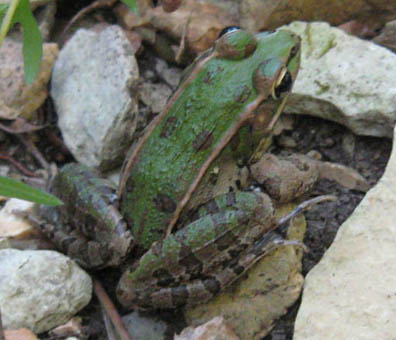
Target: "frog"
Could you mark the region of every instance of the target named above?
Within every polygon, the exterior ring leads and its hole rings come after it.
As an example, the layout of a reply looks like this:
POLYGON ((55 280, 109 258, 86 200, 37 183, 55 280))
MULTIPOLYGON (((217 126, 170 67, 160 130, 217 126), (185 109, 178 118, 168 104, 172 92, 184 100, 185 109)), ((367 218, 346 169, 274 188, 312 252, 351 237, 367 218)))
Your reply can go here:
POLYGON ((132 145, 124 162, 118 188, 91 169, 74 163, 65 165, 51 181, 50 192, 67 203, 60 208, 44 207, 39 212, 40 228, 64 252, 86 268, 101 269, 107 266, 124 266, 123 273, 116 289, 117 300, 126 308, 153 309, 177 308, 207 301, 238 279, 280 239, 274 232, 279 225, 275 218, 272 199, 263 192, 233 190, 219 194, 215 189, 216 175, 225 160, 248 163, 257 157, 263 137, 269 137, 296 79, 300 63, 300 37, 284 29, 253 34, 238 27, 223 31, 212 48, 200 55, 186 70, 177 89, 168 101, 163 111, 153 119, 138 142, 132 145))

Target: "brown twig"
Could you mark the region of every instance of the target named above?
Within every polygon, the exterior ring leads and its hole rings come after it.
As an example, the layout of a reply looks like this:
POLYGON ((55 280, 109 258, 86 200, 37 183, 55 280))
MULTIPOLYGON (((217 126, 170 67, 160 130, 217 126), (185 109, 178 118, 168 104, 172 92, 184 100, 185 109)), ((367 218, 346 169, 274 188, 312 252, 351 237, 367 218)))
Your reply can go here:
POLYGON ((40 164, 44 169, 49 169, 49 163, 47 162, 42 154, 34 144, 29 134, 26 134, 22 135, 18 135, 16 136, 22 144, 26 147, 27 151, 31 153, 33 156, 40 164))
POLYGON ((180 43, 175 59, 177 63, 180 63, 180 61, 185 50, 186 40, 187 35, 193 12, 193 10, 192 9, 189 15, 183 28, 182 36, 180 42, 180 43))
POLYGON ((0 153, 0 159, 5 160, 9 162, 13 165, 19 170, 26 176, 33 177, 37 177, 38 175, 28 169, 23 165, 13 158, 12 156, 0 153))
POLYGON ((54 146, 64 155, 70 155, 70 152, 65 144, 62 139, 57 136, 54 132, 49 129, 48 128, 45 132, 46 136, 53 146, 54 146))
POLYGON ((2 130, 10 134, 18 134, 22 133, 33 132, 44 128, 48 125, 34 125, 21 118, 16 118, 11 124, 7 125, 0 123, 0 130, 2 130))
POLYGON ((132 340, 132 339, 128 332, 123 324, 122 320, 116 308, 107 294, 99 281, 93 278, 94 291, 103 308, 106 312, 120 337, 121 340, 132 340))

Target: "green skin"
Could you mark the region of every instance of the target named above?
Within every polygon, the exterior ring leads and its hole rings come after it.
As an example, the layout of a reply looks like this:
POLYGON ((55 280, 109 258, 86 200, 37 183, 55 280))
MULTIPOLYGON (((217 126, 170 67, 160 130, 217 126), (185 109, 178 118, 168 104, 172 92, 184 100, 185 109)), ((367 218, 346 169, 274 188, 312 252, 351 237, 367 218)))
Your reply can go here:
MULTIPOLYGON (((163 111, 147 128, 144 137, 130 152, 125 162, 118 192, 118 204, 121 214, 116 210, 115 189, 102 179, 98 179, 89 169, 73 165, 67 165, 53 181, 52 191, 64 200, 74 200, 62 209, 45 208, 40 214, 48 223, 41 224, 42 229, 54 239, 58 246, 85 266, 99 268, 109 264, 118 266, 133 246, 146 253, 134 270, 126 270, 117 288, 117 294, 121 303, 127 307, 151 308, 167 308, 206 301, 231 283, 259 258, 257 249, 252 244, 258 239, 267 245, 273 235, 269 232, 275 225, 271 203, 267 195, 248 192, 230 193, 219 197, 203 206, 195 220, 184 227, 179 225, 181 215, 185 216, 189 203, 201 189, 210 185, 210 176, 214 168, 220 166, 222 157, 251 158, 257 135, 268 134, 281 110, 298 72, 300 55, 300 39, 288 31, 267 32, 254 35, 240 30, 224 34, 213 48, 196 60, 163 111), (178 232, 170 234, 176 223, 178 232), (53 224, 63 225, 54 229, 53 224)), ((266 252, 261 249, 260 257, 266 252)))

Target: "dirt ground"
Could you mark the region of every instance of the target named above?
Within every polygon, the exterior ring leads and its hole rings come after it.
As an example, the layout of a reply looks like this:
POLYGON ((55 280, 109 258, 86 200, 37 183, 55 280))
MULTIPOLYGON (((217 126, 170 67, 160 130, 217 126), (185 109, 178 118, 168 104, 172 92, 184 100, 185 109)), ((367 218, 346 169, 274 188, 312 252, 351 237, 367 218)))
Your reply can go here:
MULTIPOLYGON (((325 161, 340 163, 354 168, 373 186, 377 183, 384 171, 390 155, 392 144, 390 139, 356 136, 347 129, 341 125, 320 119, 306 116, 298 116, 293 130, 285 134, 295 140, 297 147, 291 151, 302 153, 306 153, 312 150, 319 151, 325 161)), ((364 193, 344 188, 336 183, 326 180, 320 180, 316 185, 310 195, 312 197, 325 194, 333 194, 338 197, 337 201, 320 204, 304 214, 307 220, 307 231, 304 242, 310 251, 303 256, 303 272, 304 276, 322 257, 331 244, 340 226, 352 213, 364 196, 364 193)), ((262 340, 288 340, 293 338, 294 321, 300 304, 299 300, 282 319, 277 322, 276 326, 270 334, 262 340)), ((274 152, 282 152, 278 147, 274 152)))

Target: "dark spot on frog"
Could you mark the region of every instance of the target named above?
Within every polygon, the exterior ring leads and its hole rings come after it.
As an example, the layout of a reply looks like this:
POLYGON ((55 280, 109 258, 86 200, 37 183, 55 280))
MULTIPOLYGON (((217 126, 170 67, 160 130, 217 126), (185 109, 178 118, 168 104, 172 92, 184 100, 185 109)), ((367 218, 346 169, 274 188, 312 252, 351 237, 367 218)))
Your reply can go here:
POLYGON ((125 200, 128 193, 129 196, 134 190, 135 188, 134 182, 132 177, 129 177, 126 182, 125 187, 122 194, 122 200, 125 200))
POLYGON ((240 143, 240 137, 238 133, 234 135, 231 140, 229 144, 231 148, 233 151, 237 149, 240 143))
POLYGON ((209 183, 213 185, 215 185, 217 182, 219 175, 218 173, 212 172, 211 172, 209 176, 209 183))
POLYGON ((221 289, 221 285, 218 280, 214 277, 210 278, 208 278, 203 281, 203 285, 204 285, 206 290, 210 292, 212 295, 216 295, 220 290, 221 289))
POLYGON ((213 142, 213 136, 212 132, 204 130, 205 131, 203 131, 197 135, 192 144, 195 150, 198 151, 205 150, 209 148, 213 142))
POLYGON ((124 218, 126 222, 129 229, 132 230, 133 230, 135 223, 133 219, 133 218, 128 215, 129 216, 125 216, 124 218))
POLYGON ((226 198, 227 206, 230 207, 235 206, 236 202, 236 196, 235 192, 230 192, 226 194, 226 198))
POLYGON ((248 86, 244 85, 237 88, 235 93, 234 96, 235 101, 239 103, 243 103, 246 101, 247 101, 251 94, 251 91, 248 86))
POLYGON ((199 278, 201 276, 203 267, 202 269, 203 264, 202 263, 195 255, 191 250, 191 248, 183 245, 180 250, 179 252, 180 254, 180 258, 179 263, 186 268, 186 272, 190 275, 191 279, 199 278))
MULTIPOLYGON (((228 232, 230 233, 223 233, 223 235, 215 240, 215 242, 214 242, 216 246, 219 251, 222 251, 230 247, 230 245, 235 244, 236 241, 237 243, 237 236, 232 233, 228 232)), ((219 234, 219 232, 216 233, 219 234)))
MULTIPOLYGON (((80 227, 83 231, 84 235, 86 235, 95 236, 92 234, 95 234, 95 229, 101 225, 102 224, 100 220, 88 213, 80 215, 83 216, 80 221, 80 227)), ((101 226, 102 228, 105 226, 101 226)))
POLYGON ((177 205, 175 201, 170 197, 164 194, 160 193, 158 193, 156 197, 155 196, 153 200, 155 204, 157 210, 162 211, 160 212, 173 213, 175 210, 177 205))
POLYGON ((68 253, 69 249, 74 242, 76 242, 77 239, 75 237, 71 236, 67 236, 65 235, 60 241, 60 248, 66 253, 68 253))
POLYGON ((187 301, 189 296, 189 292, 186 286, 184 285, 182 285, 171 289, 171 293, 173 305, 176 306, 180 306, 186 304, 186 300, 187 301))
POLYGON ((174 278, 167 270, 163 268, 158 268, 160 269, 155 270, 152 274, 154 278, 158 279, 158 283, 157 281, 158 286, 163 287, 168 287, 172 284, 174 283, 174 278))
POLYGON ((161 130, 160 135, 161 138, 167 138, 172 135, 172 134, 175 130, 177 121, 177 118, 175 117, 171 117, 167 118, 161 130))
POLYGON ((202 79, 204 83, 209 84, 211 84, 213 79, 216 75, 224 70, 224 68, 220 67, 219 66, 216 70, 212 70, 207 72, 203 79, 202 79))
POLYGON ((139 308, 144 309, 142 310, 146 309, 149 310, 153 308, 153 303, 152 296, 149 294, 144 294, 144 296, 137 295, 136 297, 136 301, 139 301, 139 308))
POLYGON ((238 275, 242 274, 245 268, 242 266, 238 264, 237 264, 233 266, 231 266, 231 268, 236 275, 238 275))
POLYGON ((219 208, 215 200, 211 200, 205 205, 205 209, 208 215, 212 214, 217 213, 219 212, 219 208))

